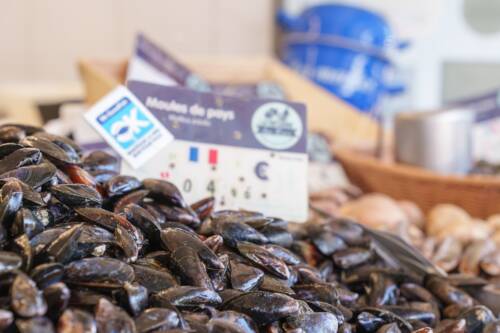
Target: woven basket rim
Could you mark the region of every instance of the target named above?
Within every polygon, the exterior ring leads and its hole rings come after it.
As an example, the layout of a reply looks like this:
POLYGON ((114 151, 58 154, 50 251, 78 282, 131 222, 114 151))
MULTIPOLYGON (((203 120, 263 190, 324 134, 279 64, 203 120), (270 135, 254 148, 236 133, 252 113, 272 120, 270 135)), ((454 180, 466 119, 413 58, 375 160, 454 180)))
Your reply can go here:
POLYGON ((495 176, 481 175, 464 176, 458 175, 446 175, 440 174, 418 167, 380 160, 370 155, 344 148, 336 148, 334 151, 335 156, 345 168, 349 169, 351 165, 357 169, 364 168, 374 170, 382 173, 395 175, 417 181, 422 181, 440 183, 444 183, 452 185, 461 185, 465 187, 469 186, 474 187, 500 187, 500 177, 495 176))

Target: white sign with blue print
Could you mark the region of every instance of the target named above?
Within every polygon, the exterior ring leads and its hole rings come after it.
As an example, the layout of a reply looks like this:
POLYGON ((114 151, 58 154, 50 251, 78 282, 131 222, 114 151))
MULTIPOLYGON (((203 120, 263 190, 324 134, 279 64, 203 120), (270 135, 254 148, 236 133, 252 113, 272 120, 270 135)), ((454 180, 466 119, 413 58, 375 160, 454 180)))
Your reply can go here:
POLYGON ((114 150, 118 152, 123 159, 134 169, 141 166, 155 155, 170 142, 174 139, 172 135, 127 88, 123 86, 119 86, 94 105, 85 115, 86 119, 114 150))

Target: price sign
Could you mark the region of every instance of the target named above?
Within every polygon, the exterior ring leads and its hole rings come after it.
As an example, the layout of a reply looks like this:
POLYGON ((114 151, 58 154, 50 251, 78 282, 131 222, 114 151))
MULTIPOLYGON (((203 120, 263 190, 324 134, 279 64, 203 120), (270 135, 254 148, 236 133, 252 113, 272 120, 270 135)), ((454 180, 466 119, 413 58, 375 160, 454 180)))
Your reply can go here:
POLYGON ((172 182, 179 187, 190 203, 208 196, 215 196, 217 209, 240 209, 257 210, 266 214, 300 222, 306 220, 308 211, 306 138, 307 130, 305 105, 273 100, 247 100, 194 91, 179 87, 171 87, 136 81, 129 81, 127 86, 168 131, 174 136, 175 140, 164 148, 143 166, 137 169, 133 169, 125 163, 123 173, 135 175, 140 178, 151 177, 163 178, 172 182))

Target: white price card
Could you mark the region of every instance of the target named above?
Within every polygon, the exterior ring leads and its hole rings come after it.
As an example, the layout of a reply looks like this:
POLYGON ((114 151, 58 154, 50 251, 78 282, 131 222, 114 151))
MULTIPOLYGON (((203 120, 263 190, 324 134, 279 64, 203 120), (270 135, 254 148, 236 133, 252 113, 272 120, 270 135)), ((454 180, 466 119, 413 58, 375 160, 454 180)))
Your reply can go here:
POLYGON ((303 104, 272 100, 253 99, 246 100, 207 93, 203 93, 179 87, 171 87, 136 81, 130 81, 127 86, 134 94, 173 135, 176 139, 157 154, 145 165, 135 170, 124 164, 123 174, 132 174, 140 178, 155 177, 169 180, 178 186, 190 203, 212 195, 216 200, 216 209, 241 209, 261 211, 266 214, 298 222, 306 221, 308 210, 307 173, 308 157, 306 153, 307 139, 306 108, 303 104))
POLYGON ((175 85, 181 85, 197 91, 210 91, 210 84, 204 80, 193 72, 165 50, 142 34, 139 33, 136 37, 135 48, 128 67, 127 74, 127 81, 141 81, 170 86, 175 85))
POLYGON ((164 65, 166 59, 168 59, 168 55, 160 48, 155 44, 147 39, 144 35, 138 34, 136 37, 134 51, 128 63, 126 81, 133 80, 149 82, 164 85, 178 85, 175 79, 169 74, 164 65))
POLYGON ((89 111, 85 113, 85 118, 91 125, 116 152, 134 169, 139 167, 149 160, 155 155, 164 147, 173 140, 173 136, 146 108, 125 86, 119 86, 96 103, 89 111))

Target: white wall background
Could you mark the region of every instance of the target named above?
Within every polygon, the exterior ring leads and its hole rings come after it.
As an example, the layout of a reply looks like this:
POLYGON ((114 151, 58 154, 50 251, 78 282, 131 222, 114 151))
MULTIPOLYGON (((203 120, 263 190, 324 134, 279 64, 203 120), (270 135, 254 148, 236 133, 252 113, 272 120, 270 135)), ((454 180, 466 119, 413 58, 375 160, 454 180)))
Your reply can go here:
POLYGON ((136 31, 142 31, 175 54, 223 54, 228 55, 270 54, 273 49, 274 2, 270 0, 91 0, 80 1, 59 0, 0 0, 0 83, 18 81, 73 80, 78 79, 74 61, 81 57, 123 57, 130 53, 136 31))

